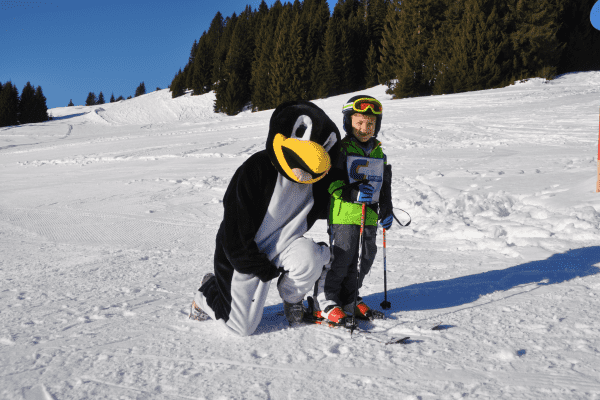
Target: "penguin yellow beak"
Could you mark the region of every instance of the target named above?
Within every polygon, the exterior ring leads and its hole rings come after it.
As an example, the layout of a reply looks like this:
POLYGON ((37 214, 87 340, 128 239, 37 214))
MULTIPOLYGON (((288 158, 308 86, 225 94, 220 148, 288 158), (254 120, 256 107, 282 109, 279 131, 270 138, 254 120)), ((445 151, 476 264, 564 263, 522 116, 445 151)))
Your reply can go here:
POLYGON ((331 167, 331 159, 324 147, 315 142, 290 138, 278 133, 274 136, 273 145, 274 152, 281 167, 291 180, 304 184, 311 184, 317 182, 325 176, 331 167))

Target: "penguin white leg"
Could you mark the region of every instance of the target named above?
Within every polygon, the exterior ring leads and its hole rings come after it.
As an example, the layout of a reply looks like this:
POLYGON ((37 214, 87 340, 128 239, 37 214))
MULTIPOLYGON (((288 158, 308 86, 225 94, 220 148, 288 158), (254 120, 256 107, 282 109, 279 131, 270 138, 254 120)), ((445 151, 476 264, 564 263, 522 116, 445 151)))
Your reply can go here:
MULTIPOLYGON (((226 322, 222 319, 217 320, 231 332, 241 336, 248 336, 255 332, 261 320, 270 285, 270 282, 263 282, 256 276, 249 274, 244 274, 234 271, 233 273, 230 292, 231 296, 231 309, 228 320, 226 322)), ((214 320, 215 318, 214 311, 209 307, 203 294, 199 291, 197 291, 194 299, 196 303, 204 311, 214 320)))
POLYGON ((317 244, 311 239, 300 237, 293 242, 284 250, 280 254, 277 261, 278 266, 280 266, 287 272, 278 282, 278 290, 282 299, 288 303, 296 303, 302 300, 307 293, 313 288, 315 283, 320 276, 324 265, 329 264, 330 252, 328 247, 317 244))
POLYGON ((331 269, 331 263, 328 263, 323 269, 321 274, 316 285, 315 296, 315 310, 323 310, 330 306, 335 306, 339 304, 336 301, 331 299, 327 299, 325 292, 325 283, 327 276, 331 269))

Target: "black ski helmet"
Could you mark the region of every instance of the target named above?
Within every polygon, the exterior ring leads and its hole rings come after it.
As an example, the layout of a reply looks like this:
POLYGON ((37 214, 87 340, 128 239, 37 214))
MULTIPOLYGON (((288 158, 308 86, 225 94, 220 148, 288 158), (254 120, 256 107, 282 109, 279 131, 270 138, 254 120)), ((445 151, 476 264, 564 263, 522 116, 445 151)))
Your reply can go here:
MULTIPOLYGON (((351 116, 356 112, 352 106, 355 101, 360 99, 373 100, 380 104, 378 100, 372 96, 364 95, 358 95, 351 98, 344 104, 342 112, 343 114, 343 128, 347 135, 352 134, 352 127, 351 116)), ((381 127, 382 113, 378 114, 375 114, 369 109, 363 113, 367 115, 372 115, 376 116, 376 123, 375 132, 373 137, 377 137, 377 135, 381 127)))

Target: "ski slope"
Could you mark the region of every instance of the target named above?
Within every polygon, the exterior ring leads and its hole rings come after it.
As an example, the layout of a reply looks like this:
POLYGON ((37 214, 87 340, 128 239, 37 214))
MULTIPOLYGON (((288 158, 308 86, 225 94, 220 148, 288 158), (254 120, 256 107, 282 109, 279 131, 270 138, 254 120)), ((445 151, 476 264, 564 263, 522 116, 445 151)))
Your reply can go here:
MULTIPOLYGON (((363 91, 382 100, 385 115, 379 137, 393 169, 393 200, 398 218, 405 219, 404 209, 414 219, 409 227, 392 226, 387 238, 388 299, 392 305, 386 320, 363 325, 374 333, 351 336, 344 331, 313 326, 288 328, 280 298, 272 285, 262 322, 254 335, 244 338, 229 335, 213 321, 201 323, 188 320, 189 305, 203 275, 211 270, 215 236, 222 217, 222 196, 235 170, 247 157, 264 148, 271 110, 230 117, 212 112, 214 93, 172 99, 166 89, 128 100, 99 106, 51 108, 52 122, 0 128, 0 399, 426 399, 599 399, 600 387, 600 194, 595 193, 600 87, 600 72, 569 73, 551 81, 533 79, 504 88, 450 95, 392 100, 382 85, 363 91), (410 336, 408 344, 384 345, 386 340, 410 336), (443 330, 430 330, 441 322, 443 330)), ((360 294, 375 309, 384 298, 382 248, 360 294)), ((341 106, 351 94, 314 101, 341 126, 341 106)), ((308 234, 318 241, 327 241, 325 222, 319 222, 308 234)))

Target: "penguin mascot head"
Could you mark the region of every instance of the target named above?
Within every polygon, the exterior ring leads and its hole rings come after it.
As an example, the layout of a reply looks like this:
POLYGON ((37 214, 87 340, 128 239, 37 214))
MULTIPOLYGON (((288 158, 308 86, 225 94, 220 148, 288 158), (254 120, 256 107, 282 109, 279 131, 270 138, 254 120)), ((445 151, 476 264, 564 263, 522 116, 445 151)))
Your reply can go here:
POLYGON ((280 174, 291 181, 303 184, 311 184, 317 182, 325 176, 331 167, 331 156, 339 153, 341 138, 338 128, 328 116, 317 106, 311 102, 299 100, 284 102, 276 108, 271 117, 266 148, 271 161, 280 174))

